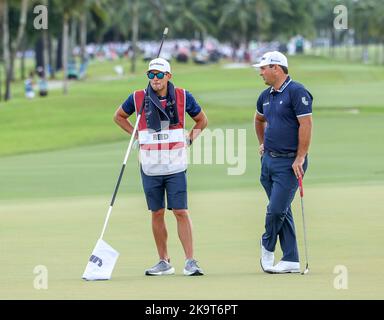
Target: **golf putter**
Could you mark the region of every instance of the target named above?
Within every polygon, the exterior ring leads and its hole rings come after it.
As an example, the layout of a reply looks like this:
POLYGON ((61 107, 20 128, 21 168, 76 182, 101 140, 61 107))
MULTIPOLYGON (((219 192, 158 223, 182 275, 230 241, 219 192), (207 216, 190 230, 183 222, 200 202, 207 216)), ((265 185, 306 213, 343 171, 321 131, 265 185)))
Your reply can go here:
POLYGON ((308 258, 307 241, 306 228, 304 212, 304 208, 303 201, 304 192, 302 179, 301 175, 298 180, 299 186, 301 203, 302 215, 303 222, 304 238, 305 255, 306 261, 306 265, 304 271, 300 274, 303 275, 304 275, 308 273, 309 271, 308 258))

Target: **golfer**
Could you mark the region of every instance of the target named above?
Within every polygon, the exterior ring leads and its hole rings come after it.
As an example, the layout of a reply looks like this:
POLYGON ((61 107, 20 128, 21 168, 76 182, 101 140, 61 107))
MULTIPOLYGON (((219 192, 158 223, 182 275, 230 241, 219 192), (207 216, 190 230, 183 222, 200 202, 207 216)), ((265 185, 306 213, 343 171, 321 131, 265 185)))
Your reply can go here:
POLYGON ((295 273, 300 272, 299 257, 291 205, 298 187, 298 178, 303 177, 308 165, 308 151, 311 139, 312 123, 312 95, 299 83, 292 80, 288 74, 288 60, 282 53, 275 51, 264 54, 259 63, 252 66, 260 69, 260 75, 266 84, 270 87, 262 92, 257 101, 257 110, 255 116, 255 129, 259 144, 259 151, 261 158, 261 175, 260 180, 265 190, 269 200, 267 208, 265 224, 265 232, 262 236, 261 243, 261 266, 264 272, 271 273, 295 273), (283 254, 281 261, 274 265, 274 252, 278 237, 283 254))
POLYGON ((170 64, 160 57, 150 61, 147 73, 150 83, 147 90, 136 91, 116 110, 114 120, 123 129, 131 135, 134 129, 128 118, 132 113, 138 113, 144 102, 144 109, 138 125, 138 133, 137 137, 140 147, 140 170, 148 208, 152 213, 152 229, 160 261, 156 265, 145 271, 145 275, 167 275, 174 274, 175 270, 171 265, 167 247, 167 230, 164 218, 165 210, 165 192, 167 197, 167 209, 173 211, 177 221, 178 235, 184 249, 185 259, 184 275, 203 275, 203 271, 198 265, 194 258, 192 230, 192 223, 188 213, 187 196, 187 158, 186 149, 207 125, 207 117, 192 95, 186 90, 175 87, 170 81, 172 77, 170 64), (189 134, 185 133, 185 112, 196 122, 189 134))

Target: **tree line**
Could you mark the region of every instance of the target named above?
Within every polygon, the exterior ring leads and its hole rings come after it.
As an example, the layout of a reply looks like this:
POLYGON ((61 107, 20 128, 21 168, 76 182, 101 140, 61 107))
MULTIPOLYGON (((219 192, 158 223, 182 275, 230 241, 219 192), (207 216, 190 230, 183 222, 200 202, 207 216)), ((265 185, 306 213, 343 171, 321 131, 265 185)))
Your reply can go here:
MULTIPOLYGON (((355 44, 384 43, 384 1, 380 0, 193 0, 20 0, 0 0, 1 59, 0 74, 0 88, 4 87, 4 92, 0 92, 0 96, 7 100, 11 98, 11 84, 14 79, 26 77, 24 55, 27 48, 42 48, 39 58, 43 65, 54 65, 50 73, 54 78, 56 70, 67 70, 69 54, 75 45, 79 45, 82 59, 85 59, 85 45, 90 42, 99 43, 107 41, 131 41, 135 53, 138 39, 158 39, 165 25, 170 27, 169 38, 198 38, 202 40, 208 35, 216 37, 218 40, 231 42, 235 46, 243 45, 247 46, 250 40, 265 41, 274 40, 285 41, 295 35, 300 34, 308 39, 313 39, 319 36, 328 37, 333 45, 353 38, 355 44), (37 14, 32 10, 39 5, 47 6, 48 29, 37 30, 33 24, 37 14), (348 24, 346 29, 336 30, 333 25, 337 14, 333 11, 337 5, 344 5, 347 10, 348 24), (15 74, 15 64, 17 52, 21 52, 20 67, 20 75, 15 74)), ((67 92, 66 73, 64 72, 64 93, 67 92)), ((133 71, 137 54, 132 55, 133 71)))

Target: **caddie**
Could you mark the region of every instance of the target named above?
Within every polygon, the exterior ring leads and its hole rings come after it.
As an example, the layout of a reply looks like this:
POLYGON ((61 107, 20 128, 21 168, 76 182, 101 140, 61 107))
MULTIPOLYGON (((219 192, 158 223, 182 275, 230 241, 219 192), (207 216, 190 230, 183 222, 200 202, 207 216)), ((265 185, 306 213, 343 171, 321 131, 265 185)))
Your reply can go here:
POLYGON ((183 273, 188 276, 204 274, 194 257, 192 223, 188 212, 187 195, 187 148, 207 125, 207 118, 204 112, 191 94, 184 89, 175 87, 171 81, 172 77, 171 67, 168 61, 162 58, 157 58, 149 62, 147 74, 150 84, 146 90, 138 90, 131 94, 128 98, 115 112, 114 121, 123 129, 131 135, 134 129, 128 118, 134 113, 138 114, 141 107, 144 103, 144 109, 138 125, 138 133, 136 137, 139 143, 140 167, 143 187, 148 207, 152 216, 152 229, 159 257, 159 263, 144 271, 146 275, 168 275, 176 273, 171 263, 167 247, 167 230, 164 218, 166 208, 173 211, 177 221, 178 235, 183 247, 185 255, 185 264, 183 273), (185 129, 186 112, 194 121, 193 127, 188 134, 185 129))

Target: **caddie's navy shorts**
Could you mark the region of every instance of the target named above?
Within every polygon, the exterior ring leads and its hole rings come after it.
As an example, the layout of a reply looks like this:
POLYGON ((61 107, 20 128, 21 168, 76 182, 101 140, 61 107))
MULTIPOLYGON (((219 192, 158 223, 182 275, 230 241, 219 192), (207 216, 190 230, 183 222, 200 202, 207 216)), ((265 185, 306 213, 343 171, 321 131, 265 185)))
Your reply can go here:
POLYGON ((167 195, 167 210, 178 209, 188 209, 187 202, 187 187, 186 170, 178 173, 167 175, 149 176, 144 173, 141 168, 141 173, 142 181, 147 203, 148 209, 152 211, 156 211, 165 207, 165 191, 167 195))

